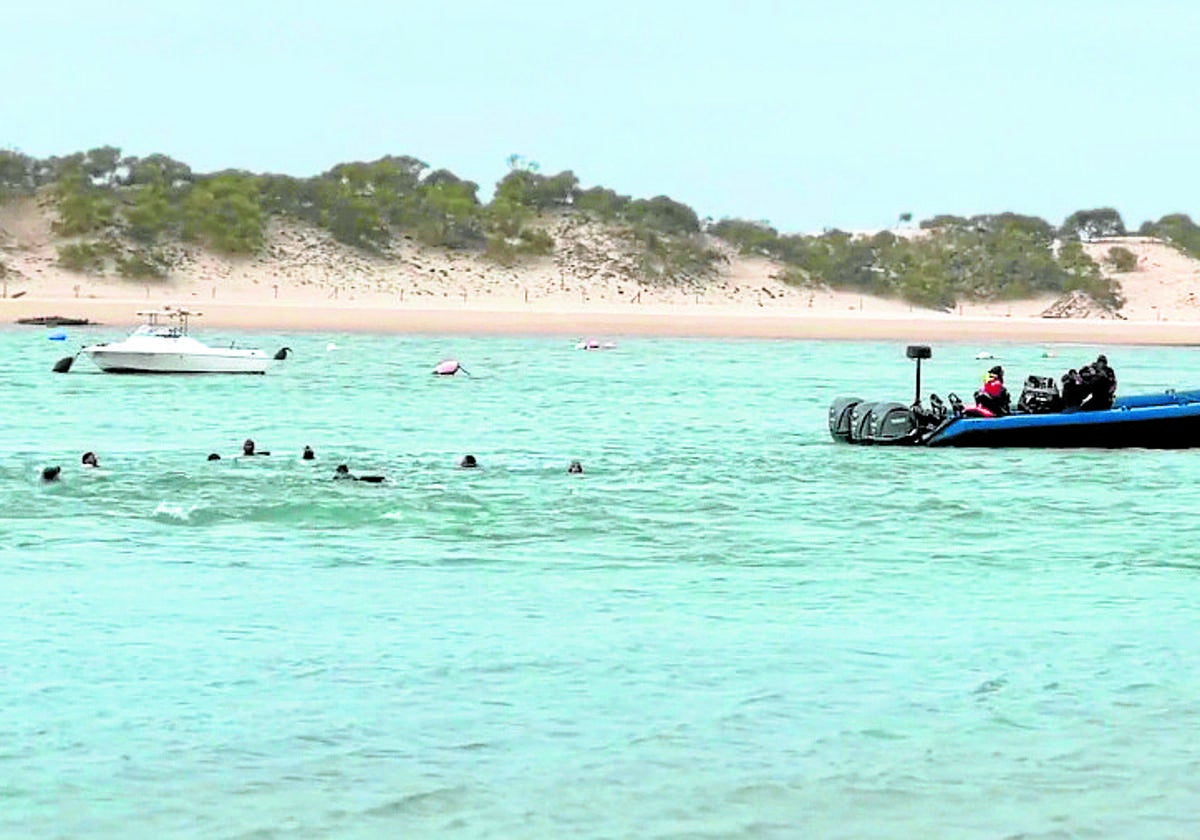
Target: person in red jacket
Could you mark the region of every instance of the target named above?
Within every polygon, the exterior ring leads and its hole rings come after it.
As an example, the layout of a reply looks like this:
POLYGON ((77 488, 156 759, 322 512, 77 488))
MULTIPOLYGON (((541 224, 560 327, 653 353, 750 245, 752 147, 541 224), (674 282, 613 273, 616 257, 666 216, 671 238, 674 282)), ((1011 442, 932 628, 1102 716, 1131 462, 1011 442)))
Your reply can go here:
POLYGON ((975 394, 975 401, 977 406, 986 410, 995 416, 1002 416, 1011 413, 1011 403, 1010 396, 1004 384, 1004 372, 1002 367, 998 365, 993 367, 988 371, 983 385, 975 394))

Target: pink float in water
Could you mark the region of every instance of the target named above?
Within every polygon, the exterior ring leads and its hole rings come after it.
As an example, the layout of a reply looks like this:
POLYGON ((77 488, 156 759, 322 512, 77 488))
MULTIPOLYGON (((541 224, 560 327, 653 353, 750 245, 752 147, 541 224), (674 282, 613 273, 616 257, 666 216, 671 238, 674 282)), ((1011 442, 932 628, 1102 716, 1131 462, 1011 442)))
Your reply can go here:
POLYGON ((456 359, 446 359, 441 362, 434 368, 432 372, 437 375, 453 375, 460 372, 470 374, 456 359))

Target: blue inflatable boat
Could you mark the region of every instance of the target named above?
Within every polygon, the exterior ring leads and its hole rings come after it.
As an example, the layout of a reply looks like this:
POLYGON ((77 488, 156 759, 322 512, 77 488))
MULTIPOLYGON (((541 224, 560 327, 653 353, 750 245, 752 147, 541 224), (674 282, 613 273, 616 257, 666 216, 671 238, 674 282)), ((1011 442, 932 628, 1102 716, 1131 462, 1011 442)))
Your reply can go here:
POLYGON ((873 402, 847 396, 834 401, 829 412, 829 431, 836 441, 868 445, 900 445, 980 447, 1071 447, 1180 449, 1200 446, 1200 390, 1169 391, 1116 398, 1111 408, 1099 410, 1069 409, 1044 413, 1016 413, 1003 416, 975 416, 952 394, 949 406, 933 394, 928 408, 920 404, 920 362, 932 354, 927 346, 908 347, 908 355, 917 361, 916 399, 910 406, 899 402, 873 402))

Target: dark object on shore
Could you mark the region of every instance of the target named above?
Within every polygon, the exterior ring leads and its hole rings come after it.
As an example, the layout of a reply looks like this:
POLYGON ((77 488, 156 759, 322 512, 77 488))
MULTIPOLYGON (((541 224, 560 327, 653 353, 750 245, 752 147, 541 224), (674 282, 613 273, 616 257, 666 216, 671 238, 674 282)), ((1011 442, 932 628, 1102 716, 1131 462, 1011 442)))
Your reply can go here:
POLYGON ((61 472, 61 466, 53 466, 44 468, 41 474, 41 477, 44 482, 50 482, 57 481, 61 472))
POLYGON ((294 352, 290 347, 283 347, 274 354, 274 360, 285 360, 288 356, 290 354, 294 352))
POLYGON ((71 326, 80 326, 93 325, 93 322, 85 318, 75 318, 59 316, 33 316, 35 317, 18 318, 15 323, 26 325, 32 325, 52 327, 71 326))
POLYGON ((56 373, 65 373, 69 372, 77 356, 77 355, 64 357, 58 360, 53 366, 52 371, 56 373))

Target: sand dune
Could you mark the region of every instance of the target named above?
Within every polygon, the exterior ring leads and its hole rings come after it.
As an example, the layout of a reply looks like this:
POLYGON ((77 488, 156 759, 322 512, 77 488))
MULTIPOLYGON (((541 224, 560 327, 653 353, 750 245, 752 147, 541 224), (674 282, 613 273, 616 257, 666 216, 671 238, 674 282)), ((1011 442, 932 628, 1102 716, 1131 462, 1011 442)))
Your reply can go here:
POLYGON ((672 335, 1057 341, 1078 340, 1191 344, 1200 333, 1200 264, 1155 239, 1131 237, 1087 244, 1087 251, 1098 260, 1116 244, 1137 254, 1138 270, 1117 277, 1125 294, 1124 320, 1054 319, 1039 317, 1055 300, 1048 297, 1016 302, 963 304, 953 314, 924 310, 899 301, 846 292, 798 289, 776 279, 782 267, 768 259, 740 256, 727 247, 718 276, 701 286, 664 288, 637 283, 634 256, 603 227, 574 216, 551 220, 547 228, 555 240, 555 255, 508 268, 474 255, 429 249, 404 239, 385 255, 368 255, 334 241, 325 231, 294 223, 272 222, 262 255, 245 258, 221 256, 192 245, 173 246, 174 268, 166 280, 131 282, 116 277, 80 275, 57 266, 56 240, 45 208, 30 198, 0 206, 0 261, 4 266, 0 323, 34 315, 56 314, 118 324, 136 323, 136 310, 170 303, 204 310, 208 325, 253 328, 593 335, 650 334, 672 335))

